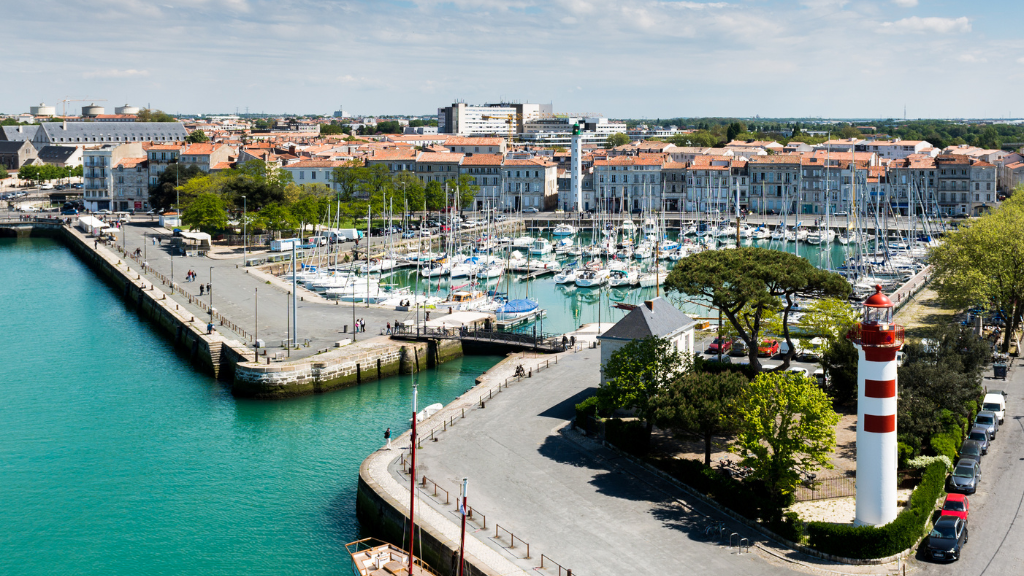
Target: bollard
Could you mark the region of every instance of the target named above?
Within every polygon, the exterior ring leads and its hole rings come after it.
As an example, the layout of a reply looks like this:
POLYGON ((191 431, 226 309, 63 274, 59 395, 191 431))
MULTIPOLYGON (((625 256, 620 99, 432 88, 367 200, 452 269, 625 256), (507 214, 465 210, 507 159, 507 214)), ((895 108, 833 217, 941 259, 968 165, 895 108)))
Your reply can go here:
POLYGON ((465 409, 463 406, 462 411, 462 418, 465 418, 465 409))
POLYGON ((532 368, 531 368, 528 373, 528 378, 532 378, 532 368))

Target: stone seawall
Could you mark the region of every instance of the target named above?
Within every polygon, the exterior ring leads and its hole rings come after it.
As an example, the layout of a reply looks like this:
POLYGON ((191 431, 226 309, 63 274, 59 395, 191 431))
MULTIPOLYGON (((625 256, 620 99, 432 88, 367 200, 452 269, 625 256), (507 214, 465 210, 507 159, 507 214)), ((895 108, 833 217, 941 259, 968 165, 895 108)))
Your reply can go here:
POLYGON ((356 385, 388 376, 417 372, 462 355, 460 341, 398 342, 386 337, 377 337, 370 340, 344 346, 336 350, 295 361, 265 364, 247 361, 238 363, 234 368, 232 393, 240 396, 258 398, 280 398, 324 392, 356 385))

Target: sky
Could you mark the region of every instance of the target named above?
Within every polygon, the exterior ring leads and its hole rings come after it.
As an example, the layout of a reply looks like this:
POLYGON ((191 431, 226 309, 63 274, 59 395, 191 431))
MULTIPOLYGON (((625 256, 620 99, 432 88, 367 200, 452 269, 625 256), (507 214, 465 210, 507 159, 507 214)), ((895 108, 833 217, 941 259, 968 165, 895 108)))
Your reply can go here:
MULTIPOLYGON (((1024 37, 1018 31, 1024 7, 1018 0, 723 0, 719 1, 629 0, 33 0, 5 10, 5 57, 0 68, 0 113, 27 112, 30 105, 70 99, 104 99, 108 114, 124 102, 182 114, 246 112, 328 114, 341 107, 356 115, 431 114, 457 100, 473 104, 502 101, 553 103, 555 112, 598 114, 614 118, 755 117, 890 118, 931 118, 1024 117, 1024 105, 1012 106, 1024 89, 1024 37)), ((68 102, 69 112, 88 102, 68 102)))

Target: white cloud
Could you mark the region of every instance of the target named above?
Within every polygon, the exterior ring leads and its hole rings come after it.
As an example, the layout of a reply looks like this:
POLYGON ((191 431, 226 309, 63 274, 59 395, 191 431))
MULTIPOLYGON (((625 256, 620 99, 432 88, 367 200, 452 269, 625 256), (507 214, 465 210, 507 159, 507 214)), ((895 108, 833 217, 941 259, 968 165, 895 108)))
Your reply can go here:
POLYGON ((1024 64, 1024 57, 1021 57, 1017 59, 1017 62, 1021 64, 1024 64))
POLYGON ((96 70, 83 73, 83 78, 117 78, 140 77, 144 77, 149 75, 148 70, 124 69, 126 70, 112 69, 105 70, 96 70))
POLYGON ((968 63, 982 63, 987 62, 987 58, 977 56, 973 54, 963 54, 957 57, 957 61, 968 63))
POLYGON ((916 7, 918 4, 918 0, 893 0, 893 3, 900 7, 909 8, 916 7))
POLYGON ((882 22, 883 31, 923 33, 927 32, 938 33, 966 33, 972 30, 971 23, 967 17, 952 18, 928 17, 923 18, 914 16, 906 18, 893 22, 882 22))

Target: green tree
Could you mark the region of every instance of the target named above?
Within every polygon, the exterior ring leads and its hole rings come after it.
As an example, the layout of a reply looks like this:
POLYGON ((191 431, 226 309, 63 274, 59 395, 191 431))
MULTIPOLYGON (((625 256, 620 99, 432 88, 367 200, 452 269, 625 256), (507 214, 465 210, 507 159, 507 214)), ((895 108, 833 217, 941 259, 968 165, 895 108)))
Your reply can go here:
POLYGON ((716 147, 719 143, 719 139, 714 135, 708 131, 704 130, 699 130, 691 133, 678 134, 668 138, 668 142, 681 147, 716 147))
POLYGON ((670 273, 665 283, 666 291, 676 291, 691 296, 704 298, 714 308, 722 312, 738 335, 747 345, 750 365, 759 372, 758 347, 764 327, 764 317, 774 312, 782 313, 781 334, 790 348, 778 370, 787 370, 796 351, 789 331, 789 314, 794 305, 797 294, 818 298, 848 296, 851 288, 841 276, 815 267, 807 260, 788 253, 770 249, 745 247, 731 250, 701 252, 679 261, 670 273))
POLYGON ((627 144, 630 142, 630 138, 626 134, 622 133, 615 133, 608 136, 605 146, 608 150, 619 146, 627 144))
POLYGON ((848 125, 843 127, 840 131, 840 136, 845 139, 861 137, 861 132, 851 125, 848 125))
POLYGON ((0 165, 0 181, 9 177, 9 174, 6 168, 2 165, 0 165))
POLYGON ((136 121, 141 122, 176 122, 176 119, 172 116, 160 110, 142 109, 137 115, 136 121))
POLYGON ((209 233, 224 229, 227 225, 227 214, 223 200, 216 194, 206 192, 198 195, 190 200, 186 205, 182 215, 182 221, 188 229, 196 229, 209 233))
POLYGON ((191 143, 200 143, 209 142, 209 138, 204 131, 197 129, 188 134, 186 138, 186 142, 191 143))
POLYGON ((323 193, 318 194, 316 191, 305 191, 300 196, 288 209, 289 209, 294 219, 298 220, 300 227, 300 239, 307 224, 314 224, 321 221, 325 214, 327 209, 327 199, 323 193))
POLYGON ((26 164, 21 167, 18 172, 18 178, 21 180, 30 181, 39 180, 39 165, 28 165, 26 164))
POLYGON ((743 464, 753 469, 753 478, 763 481, 770 494, 779 502, 792 493, 800 479, 799 470, 812 472, 821 468, 832 468, 830 457, 836 446, 836 427, 840 417, 832 408, 832 401, 816 384, 812 378, 789 372, 761 374, 749 385, 749 395, 735 406, 741 421, 733 451, 743 457, 743 464))
POLYGON ((422 210, 424 206, 425 196, 424 184, 412 171, 402 171, 397 173, 393 177, 393 189, 396 196, 395 209, 404 211, 409 210, 413 211, 422 210))
POLYGON ((260 210, 258 214, 258 219, 268 231, 278 231, 291 230, 296 224, 296 220, 293 214, 285 207, 276 203, 271 203, 260 210))
POLYGON ((682 373, 684 366, 682 357, 670 341, 652 336, 641 340, 633 340, 612 354, 606 364, 602 367, 605 383, 597 392, 598 402, 602 409, 610 412, 616 409, 634 409, 636 417, 645 422, 649 435, 654 423, 651 399, 682 373))
POLYGON ((443 187, 439 182, 432 181, 427 183, 424 191, 427 209, 433 211, 445 209, 445 191, 443 187))
POLYGON ((320 123, 320 135, 330 135, 351 134, 351 129, 335 124, 330 124, 320 123))
MULTIPOLYGON (((802 317, 801 324, 807 334, 821 338, 820 348, 823 353, 836 344, 845 340, 848 332, 859 321, 859 312, 849 305, 848 300, 836 298, 825 298, 812 301, 808 306, 802 317)), ((811 337, 800 337, 800 344, 805 349, 812 349, 811 337)))
POLYGON ((746 126, 742 123, 737 121, 729 124, 727 130, 726 135, 726 139, 730 141, 734 140, 737 136, 746 132, 746 126))
POLYGON ((827 389, 835 401, 839 404, 847 403, 856 399, 857 389, 857 375, 859 359, 859 354, 853 343, 847 339, 843 338, 832 343, 822 352, 820 362, 827 377, 827 389))
POLYGON ((697 368, 694 372, 685 374, 670 383, 651 399, 653 418, 659 427, 701 435, 704 441, 705 454, 704 462, 707 467, 711 465, 712 441, 714 436, 735 430, 738 423, 736 416, 736 404, 746 397, 749 382, 746 377, 735 371, 724 371, 717 373, 705 373, 697 368))
POLYGON ((479 191, 479 186, 475 184, 475 178, 467 174, 462 174, 457 179, 453 179, 446 182, 453 195, 454 200, 457 192, 458 208, 464 209, 472 206, 474 199, 479 191))
POLYGON ((186 184, 194 178, 207 176, 201 169, 194 165, 184 166, 178 162, 168 166, 159 176, 156 184, 150 187, 149 196, 149 203, 154 209, 163 210, 172 207, 178 199, 177 186, 186 184))
POLYGON ((378 123, 376 127, 376 133, 385 134, 400 134, 403 132, 403 128, 398 121, 384 121, 378 123))
POLYGON ((931 250, 929 261, 933 266, 938 295, 945 304, 958 309, 991 303, 1001 310, 1008 323, 1001 345, 1002 352, 1008 352, 1012 332, 1018 329, 1024 301, 1024 195, 1014 195, 995 210, 974 221, 969 225, 947 234, 943 242, 931 250))

